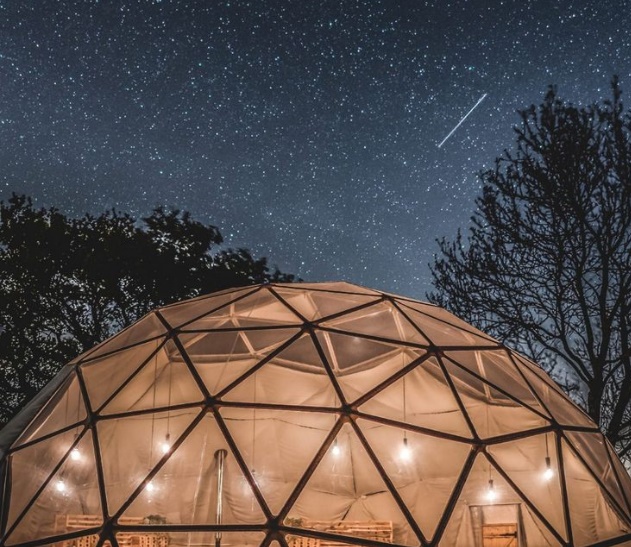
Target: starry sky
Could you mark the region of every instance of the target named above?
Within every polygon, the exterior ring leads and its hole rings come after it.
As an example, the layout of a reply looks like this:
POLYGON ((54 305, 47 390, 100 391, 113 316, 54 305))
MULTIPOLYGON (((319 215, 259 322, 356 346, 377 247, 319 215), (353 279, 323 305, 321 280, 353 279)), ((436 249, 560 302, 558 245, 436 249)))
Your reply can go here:
POLYGON ((631 1, 449 0, 229 0, 0 0, 0 200, 14 192, 30 194, 38 205, 54 206, 70 214, 97 213, 113 207, 140 217, 159 205, 189 210, 197 220, 219 226, 228 246, 245 246, 283 269, 311 281, 342 279, 422 299, 431 286, 428 265, 437 249, 435 240, 467 227, 480 186, 477 173, 513 144, 517 110, 541 101, 548 85, 555 84, 563 97, 579 105, 608 97, 610 76, 619 74, 624 90, 631 89, 631 1), (441 148, 437 145, 485 93, 486 97, 441 148))

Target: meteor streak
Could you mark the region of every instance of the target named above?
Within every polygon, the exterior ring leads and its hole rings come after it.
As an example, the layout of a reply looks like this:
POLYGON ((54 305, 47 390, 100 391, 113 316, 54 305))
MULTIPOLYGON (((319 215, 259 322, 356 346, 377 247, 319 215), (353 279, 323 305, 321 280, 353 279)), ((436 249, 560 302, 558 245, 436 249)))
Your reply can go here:
POLYGON ((438 144, 438 148, 441 148, 442 146, 453 134, 467 118, 479 105, 484 99, 488 95, 485 92, 479 99, 476 103, 465 115, 443 140, 438 144))

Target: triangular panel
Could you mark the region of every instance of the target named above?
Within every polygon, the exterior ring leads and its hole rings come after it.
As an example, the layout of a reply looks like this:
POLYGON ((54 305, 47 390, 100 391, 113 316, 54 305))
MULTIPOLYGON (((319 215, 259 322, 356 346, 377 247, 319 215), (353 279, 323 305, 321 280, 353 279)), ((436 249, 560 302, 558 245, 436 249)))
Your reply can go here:
POLYGON ((465 351, 454 351, 445 353, 449 359, 470 371, 474 374, 483 378, 490 384, 509 394, 524 405, 545 416, 549 417, 548 413, 541 405, 522 376, 504 350, 469 350, 465 351))
MULTIPOLYGON (((529 383, 537 393, 545 406, 555 419, 562 425, 569 425, 591 427, 596 431, 597 427, 592 420, 563 394, 559 390, 558 386, 551 386, 546 382, 542 382, 539 375, 536 375, 528 366, 521 369, 529 383)), ((553 381, 548 378, 548 383, 553 381)), ((543 371, 540 371, 543 375, 543 371)))
POLYGON ((187 354, 210 393, 216 395, 282 345, 298 334, 298 329, 265 329, 253 331, 233 331, 180 334, 179 338, 187 354))
MULTIPOLYGON (((389 489, 351 426, 347 424, 342 427, 335 441, 338 450, 331 449, 318 465, 288 513, 285 523, 291 526, 308 530, 320 530, 351 537, 353 529, 359 526, 365 526, 371 522, 391 522, 394 543, 405 545, 418 545, 419 541, 389 489)), ((376 540, 388 542, 385 538, 376 540)))
POLYGON ((432 537, 442 516, 467 459, 471 452, 471 445, 464 443, 454 442, 378 424, 365 420, 358 420, 358 424, 395 487, 427 539, 432 537))
POLYGON ((342 294, 330 292, 275 288, 274 290, 294 309, 308 321, 316 321, 329 316, 339 314, 356 307, 365 305, 373 302, 377 302, 379 298, 373 295, 357 294, 342 294))
POLYGON ((563 509, 563 503, 555 436, 550 433, 529 437, 491 446, 486 448, 501 468, 539 511, 560 536, 567 540, 566 527, 563 509))
POLYGON ((152 339, 161 337, 166 334, 166 328, 154 313, 150 313, 129 327, 97 346, 90 352, 86 353, 83 362, 88 362, 105 355, 132 346, 143 343, 152 339))
POLYGON ((156 359, 160 362, 164 362, 168 357, 164 350, 157 351, 164 340, 160 339, 151 341, 81 365, 81 372, 85 382, 86 388, 92 409, 97 410, 116 390, 120 389, 124 382, 149 359, 156 359))
POLYGON ((156 525, 173 524, 205 525, 210 524, 260 524, 265 522, 265 516, 213 416, 208 413, 196 426, 179 447, 169 455, 169 459, 124 513, 120 520, 141 519, 146 515, 156 514, 164 517, 147 523, 156 525))
POLYGON ((376 337, 422 345, 429 345, 428 340, 420 334, 416 328, 389 302, 380 302, 369 307, 322 322, 321 326, 330 328, 349 333, 376 337))
POLYGON ((77 377, 74 372, 65 381, 19 438, 14 446, 19 446, 23 444, 45 436, 82 421, 86 418, 86 409, 77 377))
POLYGON ((330 407, 339 407, 340 403, 333 385, 331 381, 309 334, 305 334, 286 348, 255 372, 223 396, 222 400, 307 406, 330 407))
POLYGON ((427 327, 427 335, 435 345, 452 346, 461 345, 457 342, 467 342, 462 345, 499 345, 499 343, 490 336, 455 316, 444 309, 430 304, 406 300, 400 302, 405 313, 412 318, 422 327, 427 327), (457 336, 454 331, 461 331, 457 336), (452 342, 452 336, 456 340, 452 342))
POLYGON ((418 365, 404 376, 375 395, 365 403, 360 406, 359 410, 368 414, 463 437, 471 438, 472 434, 465 420, 458 404, 435 358, 431 357, 418 365))
POLYGON ((382 293, 362 286, 346 282, 331 282, 309 283, 300 282, 302 283, 274 283, 273 287, 282 287, 291 290, 307 290, 317 292, 336 292, 346 294, 363 294, 373 296, 382 296, 382 293))
MULTIPOLYGON (((495 543, 487 539, 489 545, 524 545, 560 547, 565 542, 545 525, 512 487, 491 465, 483 454, 479 453, 463 485, 460 493, 438 545, 443 547, 484 545, 483 538, 490 530, 484 527, 502 525, 511 531, 513 543, 495 543), (522 538, 527 538, 527 544, 522 538)), ((507 533, 504 542, 512 538, 507 533)))
POLYGON ((322 413, 255 409, 223 408, 221 414, 239 451, 255 479, 272 512, 277 514, 304 474, 335 423, 336 416, 322 413))
MULTIPOLYGON (((619 504, 620 508, 627 509, 626 500, 619 484, 616 472, 611 465, 605 439, 601 433, 589 433, 566 431, 564 434, 571 445, 585 461, 594 475, 598 478, 605 487, 609 495, 619 504)), ((625 473, 628 478, 628 471, 625 473)))
POLYGON ((201 318, 186 325, 186 330, 226 329, 253 326, 267 326, 300 325, 303 321, 268 290, 262 289, 254 293, 206 315, 201 318))
POLYGON ((259 290, 254 287, 247 287, 237 290, 231 289, 228 291, 223 291, 219 294, 206 295, 198 298, 171 305, 159 310, 161 314, 170 325, 174 328, 186 327, 186 323, 194 321, 209 313, 219 309, 238 298, 249 293, 259 290))
POLYGON ((563 446, 563 459, 567 488, 571 524, 573 536, 573 544, 577 547, 583 547, 602 540, 621 536, 631 532, 631 523, 622 521, 621 514, 614 508, 588 470, 565 441, 561 442, 563 446))
POLYGON ((68 453, 73 443, 83 428, 78 427, 15 451, 11 456, 11 473, 14 480, 19 480, 19 487, 12 490, 7 520, 7 529, 11 526, 35 495, 38 490, 50 476, 54 469, 68 453))
POLYGON ((448 359, 444 359, 444 365, 452 380, 460 398, 480 438, 488 438, 547 426, 551 423, 528 408, 499 391, 494 387, 470 374, 467 370, 456 365, 448 359))
POLYGON ((178 439, 199 413, 199 409, 190 409, 137 415, 121 418, 101 420, 97 425, 106 492, 110 514, 114 514, 146 477, 148 473, 178 439))
POLYGON ((324 331, 317 331, 317 338, 327 360, 330 365, 345 396, 348 401, 354 401, 403 368, 424 355, 425 351, 421 349, 405 347, 367 339, 356 336, 324 331))
POLYGON ((87 431, 76 446, 76 452, 68 455, 60 468, 51 479, 8 537, 6 541, 7 545, 23 542, 35 538, 44 538, 67 532, 66 515, 86 516, 90 517, 83 520, 79 519, 71 531, 99 527, 103 521, 93 444, 91 432, 87 431))
MULTIPOLYGON (((188 368, 187 364, 183 361, 174 347, 173 352, 168 359, 151 358, 144 366, 102 410, 102 414, 113 414, 153 408, 168 407, 181 404, 199 402, 203 401, 203 396, 188 368)), ((167 345, 173 345, 173 341, 169 341, 167 345)))

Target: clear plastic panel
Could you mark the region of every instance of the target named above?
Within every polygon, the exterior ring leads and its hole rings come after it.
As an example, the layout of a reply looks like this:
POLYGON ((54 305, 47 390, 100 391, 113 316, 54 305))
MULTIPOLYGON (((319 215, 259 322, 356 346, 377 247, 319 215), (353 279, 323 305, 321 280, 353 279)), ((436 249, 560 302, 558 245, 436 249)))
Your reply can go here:
POLYGON ((372 302, 377 302, 379 299, 372 295, 358 294, 343 294, 327 292, 276 288, 274 290, 294 309, 308 321, 314 321, 352 309, 356 307, 368 304, 372 302))
POLYGON ((109 513, 114 514, 142 482, 156 464, 168 451, 200 412, 196 409, 192 409, 131 416, 123 418, 100 420, 97 426, 109 513))
POLYGON ((445 359, 444 365, 453 382, 467 413, 480 437, 487 438, 548 426, 550 423, 529 409, 498 391, 492 386, 473 376, 466 370, 445 359))
POLYGON ((181 357, 177 360, 171 356, 168 360, 157 355, 147 362, 144 366, 118 394, 104 407, 102 414, 120 413, 153 408, 166 407, 187 403, 194 403, 203 401, 203 396, 195 380, 181 357))
POLYGON ((606 442, 607 448, 612 462, 616 471, 617 477, 621 486, 624 498, 627 502, 628 511, 631 513, 631 502, 630 498, 631 494, 631 477, 628 471, 619 458, 611 444, 607 440, 606 442))
POLYGON ((609 494, 627 514, 629 517, 626 501, 609 458, 605 439, 601 433, 587 433, 567 431, 564 434, 572 446, 586 462, 594 475, 603 483, 609 494))
MULTIPOLYGON (((470 326, 465 323, 461 327, 417 311, 406 303, 401 305, 402 312, 415 324, 416 324, 426 338, 428 338, 434 345, 443 347, 466 346, 481 346, 498 345, 498 343, 485 335, 477 332, 470 326)), ((452 317, 451 314, 446 314, 452 317)))
POLYGON ((428 340, 420 334, 416 328, 389 302, 380 302, 373 305, 351 313, 323 322, 322 326, 354 334, 360 334, 393 340, 424 345, 428 345, 428 340))
POLYGON ((387 543, 392 542, 404 545, 418 545, 419 541, 385 482, 350 425, 345 423, 336 439, 336 443, 319 463, 317 467, 288 513, 285 524, 292 527, 310 530, 318 530, 351 537, 358 537, 357 530, 365 530, 367 534, 372 534, 371 539, 387 543), (333 450, 335 446, 340 450, 333 450))
POLYGON ((105 341, 99 345, 91 352, 87 354, 83 361, 88 362, 97 358, 133 345, 140 344, 151 339, 159 337, 166 334, 166 329, 163 324, 154 313, 151 313, 113 337, 105 341))
POLYGON ((64 382, 15 443, 16 447, 45 436, 82 421, 86 419, 86 411, 79 383, 76 374, 72 373, 64 382))
POLYGON ((500 467, 538 510, 561 537, 567 540, 566 527, 563 509, 563 500, 561 488, 556 442, 554 434, 550 433, 530 437, 496 445, 491 445, 487 449, 500 467))
POLYGON ((258 289, 254 287, 247 287, 242 289, 223 291, 219 294, 215 294, 207 295, 163 308, 159 310, 162 315, 165 319, 172 327, 177 328, 182 327, 186 328, 185 324, 198 319, 207 314, 219 309, 238 298, 246 294, 251 293, 258 289))
POLYGON ((513 545, 542 546, 550 546, 559 547, 563 544, 554 534, 531 510, 509 484, 492 467, 484 455, 480 454, 476 458, 475 462, 463 486, 438 545, 442 547, 467 547, 484 545, 483 535, 487 538, 488 545, 510 545, 510 543, 493 543, 490 538, 499 525, 503 525, 504 541, 513 540, 513 545))
POLYGON ((312 369, 299 368, 295 365, 286 365, 283 360, 274 359, 264 365, 253 374, 245 379, 221 398, 225 401, 240 402, 251 402, 303 406, 338 408, 341 404, 332 383, 323 366, 316 372, 312 369))
POLYGON ((44 538, 68 532, 98 527, 103 523, 97 472, 91 432, 89 430, 77 444, 76 452, 69 454, 60 468, 51 479, 8 537, 5 544, 10 545, 38 538, 44 538))
POLYGON ((563 450, 563 459, 568 495, 571 525, 573 536, 573 546, 582 547, 604 540, 621 536, 631 532, 631 527, 628 522, 621 521, 622 515, 617 513, 603 494, 598 484, 566 442, 562 440, 563 450))
MULTIPOLYGON (((527 380, 539 396, 543 403, 558 423, 563 425, 582 426, 595 428, 597 427, 591 419, 562 393, 557 386, 553 386, 548 383, 553 383, 548 376, 548 382, 541 381, 543 377, 533 372, 530 368, 523 367, 522 370, 527 380)), ((543 376, 543 371, 539 371, 543 376)))
POLYGON ((439 323, 431 322, 433 330, 441 323, 446 325, 463 331, 469 334, 475 335, 476 344, 480 345, 480 339, 486 340, 486 345, 490 345, 499 344, 499 342, 489 335, 457 317, 443 308, 427 303, 417 302, 403 300, 399 302, 401 305, 418 312, 419 327, 425 319, 421 317, 426 316, 438 321, 439 323))
POLYGON ((271 510, 275 515, 279 512, 302 477, 338 418, 334 415, 312 412, 283 411, 256 409, 222 408, 221 415, 233 438, 241 455, 248 466, 271 510))
POLYGON ((457 363, 473 373, 483 378, 490 384, 497 387, 506 392, 525 405, 544 415, 549 416, 547 411, 543 408, 524 379, 510 359, 504 350, 467 350, 463 351, 446 352, 446 357, 457 363))
POLYGON ((179 338, 186 352, 210 393, 214 395, 222 391, 267 356, 298 333, 297 329, 264 329, 266 330, 241 332, 239 331, 180 334, 179 338))
POLYGON ((412 362, 425 354, 425 350, 400 346, 371 340, 357 336, 341 334, 324 331, 317 331, 317 338, 327 360, 330 365, 345 396, 348 401, 354 401, 412 362))
POLYGON ((36 494, 38 490, 50 476, 54 469, 68 453, 73 443, 81 432, 82 428, 78 427, 18 450, 10 456, 12 484, 19 484, 19 488, 12 488, 7 523, 7 529, 12 526, 17 518, 36 494))
POLYGON ((225 329, 254 326, 297 325, 302 324, 302 320, 268 290, 262 288, 256 292, 207 315, 187 325, 185 330, 225 329))
POLYGON ((169 459, 124 513, 119 522, 157 525, 247 524, 262 524, 266 520, 249 483, 240 468, 213 416, 208 413, 177 449, 170 454, 169 459))
POLYGON ((375 395, 365 403, 359 407, 360 411, 376 416, 398 421, 442 432, 471 438, 472 434, 465 420, 451 389, 448 384, 435 358, 431 357, 420 364, 404 376, 375 395))
MULTIPOLYGON (((96 410, 100 408, 114 392, 120 388, 126 380, 146 362, 158 349, 162 343, 163 339, 157 339, 81 365, 81 370, 92 409, 96 410)), ((169 358, 163 349, 154 356, 161 362, 165 362, 169 358)))
POLYGON ((360 418, 358 424, 369 443, 404 502, 426 538, 432 538, 449 500, 467 459, 471 452, 471 445, 464 443, 454 442, 378 424, 360 418))

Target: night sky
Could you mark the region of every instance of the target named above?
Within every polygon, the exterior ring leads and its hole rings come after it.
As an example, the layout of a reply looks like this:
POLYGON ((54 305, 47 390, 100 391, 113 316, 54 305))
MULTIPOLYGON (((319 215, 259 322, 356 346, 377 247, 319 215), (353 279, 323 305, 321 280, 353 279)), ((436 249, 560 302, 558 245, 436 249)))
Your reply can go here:
POLYGON ((611 76, 617 73, 631 105, 631 2, 619 1, 414 1, 377 0, 135 1, 0 0, 0 200, 14 192, 30 194, 40 206, 55 206, 75 216, 113 207, 140 217, 159 205, 189 210, 197 220, 218 225, 229 246, 243 246, 307 280, 346 280, 422 299, 431 286, 428 264, 437 248, 435 240, 467 226, 480 186, 477 173, 513 144, 516 110, 541 101, 548 84, 557 84, 561 96, 582 105, 608 96, 611 76), (487 96, 441 149, 437 145, 486 92, 487 96))

